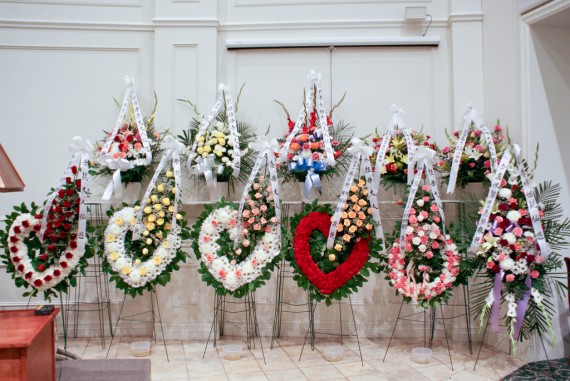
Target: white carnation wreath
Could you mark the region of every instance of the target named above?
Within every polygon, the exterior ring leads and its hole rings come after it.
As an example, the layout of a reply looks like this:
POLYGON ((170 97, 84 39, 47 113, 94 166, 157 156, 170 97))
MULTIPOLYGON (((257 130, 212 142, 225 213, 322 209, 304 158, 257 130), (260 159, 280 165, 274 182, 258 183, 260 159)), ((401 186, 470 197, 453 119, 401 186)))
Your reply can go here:
POLYGON ((72 241, 68 244, 66 248, 61 254, 57 262, 51 265, 41 272, 37 271, 32 264, 31 260, 28 253, 28 247, 25 241, 33 231, 38 231, 43 221, 27 213, 19 216, 15 219, 9 230, 10 244, 10 257, 21 277, 28 283, 38 290, 41 291, 49 290, 68 277, 71 272, 75 270, 84 254, 84 250, 80 250, 76 244, 74 249, 70 246, 72 241))
POLYGON ((262 275, 264 267, 280 253, 281 245, 279 238, 279 224, 269 224, 269 229, 258 242, 246 259, 238 263, 232 263, 227 257, 217 255, 221 248, 217 242, 222 232, 227 230, 232 241, 238 233, 237 219, 238 211, 229 206, 224 207, 213 210, 204 221, 200 229, 198 246, 201 260, 214 278, 230 291, 234 291, 244 285, 252 282, 262 275))
POLYGON ((105 232, 105 236, 104 253, 108 262, 115 273, 130 286, 137 288, 142 287, 156 279, 166 268, 172 261, 181 245, 181 239, 178 233, 181 227, 177 227, 176 231, 171 232, 158 248, 152 253, 148 259, 144 261, 138 260, 133 261, 133 257, 125 250, 125 238, 127 231, 135 231, 136 221, 136 212, 134 208, 130 207, 126 207, 114 213, 110 219, 105 232))

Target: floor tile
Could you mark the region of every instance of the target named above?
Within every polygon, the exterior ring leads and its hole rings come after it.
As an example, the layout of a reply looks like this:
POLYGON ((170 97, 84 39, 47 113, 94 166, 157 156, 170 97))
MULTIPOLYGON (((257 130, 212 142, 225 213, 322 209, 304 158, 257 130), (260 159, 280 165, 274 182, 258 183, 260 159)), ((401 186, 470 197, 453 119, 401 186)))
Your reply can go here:
POLYGON ((327 380, 335 378, 342 378, 343 374, 337 369, 332 365, 321 365, 323 366, 305 367, 300 367, 300 369, 308 380, 327 380))
POLYGON ((270 371, 264 372, 269 381, 288 381, 307 380, 303 373, 298 369, 288 369, 286 370, 282 370, 270 371))

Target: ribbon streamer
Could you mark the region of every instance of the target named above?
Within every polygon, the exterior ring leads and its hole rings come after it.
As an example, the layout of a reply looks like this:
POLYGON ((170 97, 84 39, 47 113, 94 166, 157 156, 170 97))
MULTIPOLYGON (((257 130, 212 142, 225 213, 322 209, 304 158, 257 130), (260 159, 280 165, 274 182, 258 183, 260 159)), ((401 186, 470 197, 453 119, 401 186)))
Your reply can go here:
POLYGON ((403 110, 394 105, 392 107, 392 117, 382 138, 382 142, 377 152, 376 164, 374 174, 374 183, 377 189, 378 189, 380 183, 381 173, 384 163, 386 153, 393 135, 396 130, 400 129, 404 136, 406 142, 408 153, 408 182, 412 182, 414 170, 410 166, 415 149, 415 144, 409 130, 406 127, 402 117, 404 113, 403 110))
POLYGON ((118 199, 122 198, 121 172, 128 170, 134 167, 134 163, 123 158, 111 159, 107 158, 105 161, 106 165, 109 169, 114 170, 112 177, 105 189, 102 196, 102 201, 106 201, 110 200, 113 193, 118 199))
POLYGON ((525 281, 525 290, 522 297, 517 306, 517 315, 514 328, 514 332, 513 337, 518 340, 518 338, 524 317, 526 313, 531 294, 532 287, 530 274, 527 274, 525 281))
POLYGON ((467 138, 471 129, 472 122, 484 135, 489 149, 491 162, 491 170, 493 171, 497 166, 498 160, 492 134, 471 104, 467 104, 467 109, 468 108, 463 118, 463 125, 460 136, 455 148, 448 184, 447 193, 453 193, 456 185, 459 167, 461 163, 461 157, 463 153, 467 138))
POLYGON ((78 162, 81 173, 80 204, 79 213, 77 238, 78 250, 83 251, 86 244, 86 230, 87 208, 86 198, 87 198, 89 179, 88 175, 89 171, 88 164, 89 160, 89 156, 93 150, 93 146, 89 140, 85 140, 78 136, 75 136, 69 146, 72 156, 63 175, 59 180, 53 192, 46 202, 39 236, 43 243, 49 211, 58 192, 65 183, 65 179, 72 175, 71 167, 78 162))
POLYGON ((405 240, 406 232, 409 222, 409 211, 413 204, 424 170, 426 174, 427 179, 441 218, 442 232, 443 237, 446 238, 445 221, 445 217, 441 200, 439 195, 435 173, 432 162, 436 152, 424 146, 420 146, 416 150, 413 160, 418 164, 418 170, 414 177, 409 193, 408 199, 403 213, 400 235, 400 249, 402 253, 406 253, 406 242, 405 240))
POLYGON ((501 270, 495 274, 492 292, 493 294, 493 301, 491 309, 491 325, 492 329, 495 333, 499 333, 499 317, 500 307, 501 293, 502 279, 504 275, 504 271, 501 270))
POLYGON ((547 260, 551 251, 545 237, 542 225, 540 218, 538 204, 536 200, 534 189, 530 183, 529 177, 522 162, 520 152, 521 152, 520 148, 517 144, 513 144, 513 148, 523 187, 528 210, 531 219, 536 240, 539 246, 543 262, 547 260))
POLYGON ((324 100, 320 80, 320 75, 311 70, 311 71, 308 77, 309 85, 304 106, 301 110, 293 128, 289 134, 282 148, 280 155, 280 161, 285 162, 287 161, 287 154, 293 138, 294 138, 305 121, 307 110, 312 108, 314 99, 313 90, 313 86, 316 89, 317 111, 320 126, 322 131, 326 164, 333 167, 336 163, 334 157, 329 130, 328 131, 327 118, 324 100))
POLYGON ((171 224, 171 232, 175 231, 176 225, 177 225, 176 218, 181 189, 180 185, 181 181, 180 156, 185 150, 184 145, 176 140, 175 138, 169 135, 164 138, 161 147, 163 154, 160 162, 156 169, 152 178, 141 201, 141 205, 136 217, 137 221, 133 233, 133 240, 137 240, 140 239, 143 229, 142 222, 143 212, 153 188, 161 172, 169 159, 172 161, 176 189, 175 196, 174 209, 171 224))
MULTIPOLYGON (((275 153, 279 152, 279 144, 275 138, 268 142, 259 136, 256 142, 250 144, 250 148, 258 152, 257 158, 248 180, 245 186, 239 205, 237 221, 237 225, 240 230, 234 239, 234 247, 236 247, 242 234, 241 231, 243 224, 242 214, 246 199, 253 182, 262 165, 264 159, 267 157, 267 165, 269 173, 272 190, 276 218, 279 224, 281 221, 281 209, 279 195, 279 186, 277 174, 277 165, 275 157, 275 153)), ((281 241, 281 230, 278 228, 278 233, 277 241, 281 241)))
MULTIPOLYGON (((213 164, 208 167, 208 162, 199 162, 197 157, 195 161, 199 164, 198 167, 192 165, 194 159, 199 139, 206 131, 220 111, 221 107, 225 99, 226 110, 230 139, 232 143, 233 157, 233 169, 232 176, 238 177, 241 166, 241 154, 239 142, 239 135, 237 129, 237 123, 233 100, 228 87, 221 83, 218 88, 220 93, 213 107, 208 115, 201 122, 191 148, 188 154, 187 167, 195 173, 200 167, 209 173, 203 172, 208 184, 208 176, 212 176, 209 186, 216 187, 216 176, 213 176, 213 164)), ((218 174, 220 169, 218 168, 218 174)))
POLYGON ((377 194, 378 188, 374 181, 371 170, 370 156, 373 154, 374 149, 366 144, 361 140, 354 137, 351 141, 351 147, 347 150, 352 156, 345 179, 335 211, 331 220, 327 242, 327 249, 332 249, 334 245, 334 241, 336 237, 338 223, 339 223, 344 206, 348 197, 350 188, 353 184, 353 180, 358 171, 359 164, 364 161, 364 167, 365 179, 368 190, 368 198, 370 206, 373 210, 373 218, 377 223, 375 230, 375 237, 382 239, 382 250, 384 247, 384 235, 381 222, 377 200, 377 194))
POLYGON ((495 176, 493 180, 482 211, 481 216, 478 222, 476 230, 470 246, 468 252, 474 253, 478 250, 481 241, 486 230, 488 221, 500 187, 503 178, 511 158, 510 150, 506 150, 503 155, 495 173, 495 176))

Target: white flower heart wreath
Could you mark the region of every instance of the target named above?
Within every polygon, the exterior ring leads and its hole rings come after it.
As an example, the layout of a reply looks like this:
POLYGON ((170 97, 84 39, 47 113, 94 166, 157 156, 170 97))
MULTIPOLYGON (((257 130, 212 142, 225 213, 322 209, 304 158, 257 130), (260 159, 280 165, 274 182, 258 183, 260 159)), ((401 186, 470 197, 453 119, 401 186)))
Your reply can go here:
POLYGON ((9 231, 9 237, 10 257, 16 269, 24 280, 38 290, 43 291, 49 290, 68 277, 70 273, 76 269, 84 253, 84 249, 79 249, 76 241, 72 240, 68 242, 66 249, 62 251, 57 262, 49 266, 42 271, 37 271, 34 267, 28 253, 28 246, 25 241, 30 235, 31 232, 39 232, 42 220, 30 214, 26 213, 17 217, 12 224, 9 231))
MULTIPOLYGON (((150 254, 148 259, 144 261, 138 260, 133 261, 132 255, 128 253, 125 247, 125 240, 127 232, 135 230, 136 224, 136 212, 134 208, 130 207, 126 207, 116 212, 110 219, 107 227, 105 231, 105 238, 104 253, 108 262, 115 273, 119 275, 122 280, 132 287, 139 288, 156 279, 166 268, 172 261, 181 245, 181 238, 178 231, 171 232, 162 242, 160 246, 150 254)), ((178 226, 177 230, 181 230, 178 226)))
MULTIPOLYGON (((281 251, 281 243, 279 237, 280 224, 270 224, 266 232, 257 243, 250 254, 241 262, 230 261, 227 257, 218 255, 222 248, 218 241, 222 232, 228 231, 232 243, 238 233, 237 219, 238 211, 230 206, 226 205, 211 212, 203 222, 199 232, 199 239, 198 246, 200 254, 200 258, 212 276, 228 290, 233 291, 255 280, 261 276, 266 265, 272 261, 281 251)), ((243 240, 242 245, 249 244, 243 240)))

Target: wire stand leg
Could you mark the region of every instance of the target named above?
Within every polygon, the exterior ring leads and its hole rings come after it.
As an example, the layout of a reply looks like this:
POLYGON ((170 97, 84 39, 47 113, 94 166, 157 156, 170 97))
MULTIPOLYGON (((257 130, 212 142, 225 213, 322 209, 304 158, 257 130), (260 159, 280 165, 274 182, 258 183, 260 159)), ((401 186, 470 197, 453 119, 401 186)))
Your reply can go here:
POLYGON ((61 291, 60 293, 59 291, 60 306, 62 314, 61 313, 62 319, 63 334, 64 340, 64 350, 68 349, 67 348, 67 338, 68 320, 66 314, 67 314, 67 310, 66 308, 65 310, 61 291))
POLYGON ((463 286, 463 290, 465 303, 466 328, 467 329, 468 345, 470 354, 473 355, 472 341, 471 322, 471 312, 469 287, 468 282, 467 284, 463 286))
MULTIPOLYGON (((154 287, 151 293, 151 303, 153 303, 153 293, 154 295, 154 301, 156 304, 156 310, 158 315, 156 316, 155 316, 154 309, 154 304, 152 307, 153 312, 152 313, 153 318, 152 322, 153 326, 153 332, 155 332, 155 317, 157 317, 158 317, 158 323, 159 323, 162 336, 162 339, 167 359, 167 362, 169 362, 169 358, 163 327, 163 322, 162 322, 160 309, 158 295, 155 288, 154 287)), ((155 344, 156 342, 156 334, 155 336, 155 344)))
POLYGON ((309 300, 309 326, 307 330, 304 340, 301 352, 299 357, 299 361, 300 361, 307 341, 307 338, 310 336, 312 350, 314 350, 314 342, 315 338, 314 325, 314 315, 316 307, 317 304, 310 299, 310 296, 308 296, 309 300))
POLYGON ((454 370, 450 347, 445 323, 445 318, 443 312, 443 307, 440 303, 440 310, 442 318, 442 322, 444 330, 445 337, 448 351, 449 358, 450 360, 452 372, 454 370))
MULTIPOLYGON (((356 322, 351 299, 350 294, 348 297, 352 316, 353 324, 354 324, 355 334, 356 337, 359 350, 360 357, 363 368, 364 366, 363 359, 359 338, 356 322)), ((341 345, 342 343, 342 330, 341 332, 341 345)), ((342 321, 341 324, 342 326, 342 321)))
POLYGON ((489 317, 487 317, 487 320, 484 331, 483 336, 480 343, 477 356, 474 364, 473 371, 475 371, 480 355, 482 348, 482 347, 489 323, 489 317))
POLYGON ((127 295, 126 293, 125 293, 121 306, 119 314, 117 320, 114 330, 112 330, 111 339, 107 353, 106 358, 108 358, 112 344, 113 343, 116 331, 121 318, 125 303, 127 295))
POLYGON ((214 342, 213 346, 216 347, 217 325, 217 311, 220 306, 219 307, 219 302, 221 297, 219 295, 215 294, 214 306, 213 310, 214 314, 213 320, 210 331, 205 348, 203 353, 203 357, 204 359, 205 355, 212 333, 213 332, 214 334, 214 342))
POLYGON ((538 336, 539 334, 539 340, 543 348, 545 354, 546 360, 548 364, 549 370, 552 378, 556 380, 553 368, 549 359, 547 351, 542 338, 542 335, 539 331, 538 336))
POLYGON ((386 351, 383 358, 383 362, 385 362, 386 357, 393 338, 395 333, 396 328, 401 315, 402 308, 404 303, 404 300, 402 300, 399 310, 397 318, 392 331, 386 351))

